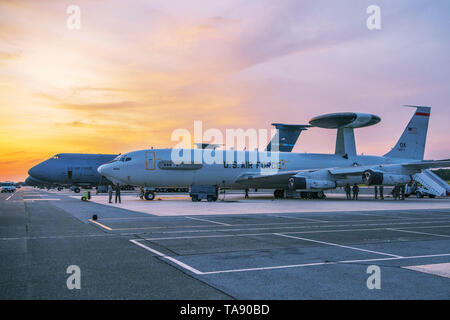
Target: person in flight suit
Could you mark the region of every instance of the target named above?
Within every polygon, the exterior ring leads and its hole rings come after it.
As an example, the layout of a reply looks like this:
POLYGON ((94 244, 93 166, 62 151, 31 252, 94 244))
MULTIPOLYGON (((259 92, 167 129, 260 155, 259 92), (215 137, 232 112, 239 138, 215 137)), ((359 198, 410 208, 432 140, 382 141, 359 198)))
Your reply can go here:
POLYGON ((360 187, 356 184, 354 184, 353 189, 353 200, 358 200, 359 188, 360 187))
POLYGON ((115 187, 115 202, 116 204, 118 199, 119 203, 121 203, 120 185, 118 183, 115 187))
POLYGON ((384 190, 384 186, 382 185, 379 186, 380 198, 382 200, 384 200, 384 192, 383 194, 384 190))
POLYGON ((405 196, 406 186, 403 184, 400 188, 400 200, 405 200, 405 196))
POLYGON ((113 203, 112 202, 113 189, 111 185, 108 185, 108 191, 109 199, 109 203, 113 203))
POLYGON ((394 200, 398 200, 398 199, 400 195, 400 188, 397 184, 396 187, 395 185, 392 191, 392 193, 394 200))
POLYGON ((347 200, 351 200, 351 188, 349 184, 347 184, 344 189, 345 189, 347 200))

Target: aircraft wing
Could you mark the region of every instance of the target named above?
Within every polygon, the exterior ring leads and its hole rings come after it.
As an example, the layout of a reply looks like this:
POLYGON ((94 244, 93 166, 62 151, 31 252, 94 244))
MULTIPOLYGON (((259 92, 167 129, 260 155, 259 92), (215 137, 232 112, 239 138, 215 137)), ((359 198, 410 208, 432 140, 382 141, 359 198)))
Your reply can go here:
POLYGON ((405 168, 412 169, 418 169, 416 170, 435 168, 441 168, 450 167, 450 160, 439 160, 437 161, 424 161, 417 163, 406 164, 402 164, 405 168))
POLYGON ((315 169, 303 170, 279 171, 275 173, 262 174, 246 173, 243 174, 236 179, 236 183, 248 183, 253 181, 273 183, 275 184, 285 182, 292 176, 304 173, 306 174, 321 170, 326 170, 333 176, 340 178, 348 176, 357 176, 362 174, 367 170, 384 171, 384 169, 389 169, 389 167, 401 166, 405 169, 419 172, 423 169, 436 168, 450 167, 450 160, 440 160, 436 161, 426 161, 409 163, 405 163, 382 165, 359 166, 315 169))
POLYGON ((322 170, 327 170, 330 174, 338 176, 361 175, 365 170, 372 169, 377 166, 358 166, 360 167, 338 168, 312 169, 304 170, 280 171, 275 173, 261 174, 255 174, 251 173, 243 174, 236 179, 236 183, 251 183, 252 181, 259 182, 264 182, 276 184, 280 183, 284 183, 291 177, 302 173, 307 174, 322 170))
MULTIPOLYGON (((275 184, 279 182, 283 182, 287 181, 288 178, 302 171, 303 170, 294 170, 292 171, 280 171, 276 173, 264 174, 245 173, 239 176, 236 180, 237 183, 246 183, 254 181, 259 181, 257 182, 263 181, 272 182, 275 184)), ((311 172, 311 170, 308 170, 308 172, 311 172)))
POLYGON ((383 165, 360 166, 344 168, 333 168, 328 170, 331 175, 336 175, 345 176, 358 175, 363 173, 367 170, 379 170, 383 171, 383 169, 387 169, 391 167, 401 166, 405 169, 410 170, 419 171, 423 169, 438 168, 450 167, 450 160, 439 160, 437 161, 427 161, 408 163, 403 163, 383 165))

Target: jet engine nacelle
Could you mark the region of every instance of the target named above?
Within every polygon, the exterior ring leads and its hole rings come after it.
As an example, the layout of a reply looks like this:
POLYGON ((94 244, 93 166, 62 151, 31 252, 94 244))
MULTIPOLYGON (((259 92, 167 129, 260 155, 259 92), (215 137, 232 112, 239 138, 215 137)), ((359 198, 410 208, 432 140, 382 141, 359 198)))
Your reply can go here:
POLYGON ((412 180, 411 176, 407 175, 395 174, 386 173, 372 170, 367 170, 362 174, 362 179, 363 183, 369 186, 376 185, 391 185, 404 184, 408 183, 412 180))
POLYGON ((326 189, 331 189, 336 187, 336 183, 334 181, 328 180, 323 180, 313 179, 302 177, 296 177, 294 176, 289 178, 288 182, 288 186, 290 190, 298 190, 296 189, 305 190, 310 190, 317 189, 321 190, 326 189))

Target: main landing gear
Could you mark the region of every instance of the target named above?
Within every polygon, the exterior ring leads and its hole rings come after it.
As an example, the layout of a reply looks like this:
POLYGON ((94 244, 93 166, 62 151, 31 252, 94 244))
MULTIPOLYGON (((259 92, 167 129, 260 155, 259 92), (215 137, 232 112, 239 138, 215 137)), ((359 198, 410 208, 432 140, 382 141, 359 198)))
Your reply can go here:
POLYGON ((285 197, 285 191, 282 189, 276 189, 274 192, 274 196, 276 199, 280 199, 285 197))
MULTIPOLYGON (((325 199, 326 197, 323 191, 300 191, 298 195, 303 199, 325 199)), ((274 192, 274 196, 276 199, 289 198, 295 198, 297 197, 296 192, 284 191, 286 190, 280 189, 276 189, 274 192)))
POLYGON ((323 191, 319 191, 317 192, 301 192, 300 195, 302 199, 325 199, 326 197, 323 191))

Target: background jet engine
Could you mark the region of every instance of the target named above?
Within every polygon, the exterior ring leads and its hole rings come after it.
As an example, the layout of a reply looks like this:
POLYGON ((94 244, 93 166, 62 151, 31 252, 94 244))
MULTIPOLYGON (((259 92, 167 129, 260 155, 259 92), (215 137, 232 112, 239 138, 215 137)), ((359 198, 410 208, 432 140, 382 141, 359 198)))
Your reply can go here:
POLYGON ((304 177, 299 177, 293 176, 289 178, 288 182, 288 186, 289 190, 316 190, 331 189, 336 187, 336 183, 334 181, 328 180, 324 180, 312 179, 304 177))
POLYGON ((380 172, 371 170, 366 170, 362 175, 362 179, 363 183, 369 186, 378 185, 391 185, 404 184, 409 183, 412 179, 410 175, 393 174, 389 173, 380 172))
POLYGON ((371 170, 366 170, 362 175, 362 179, 364 184, 371 186, 372 185, 382 185, 383 183, 383 174, 382 172, 378 172, 371 170))

